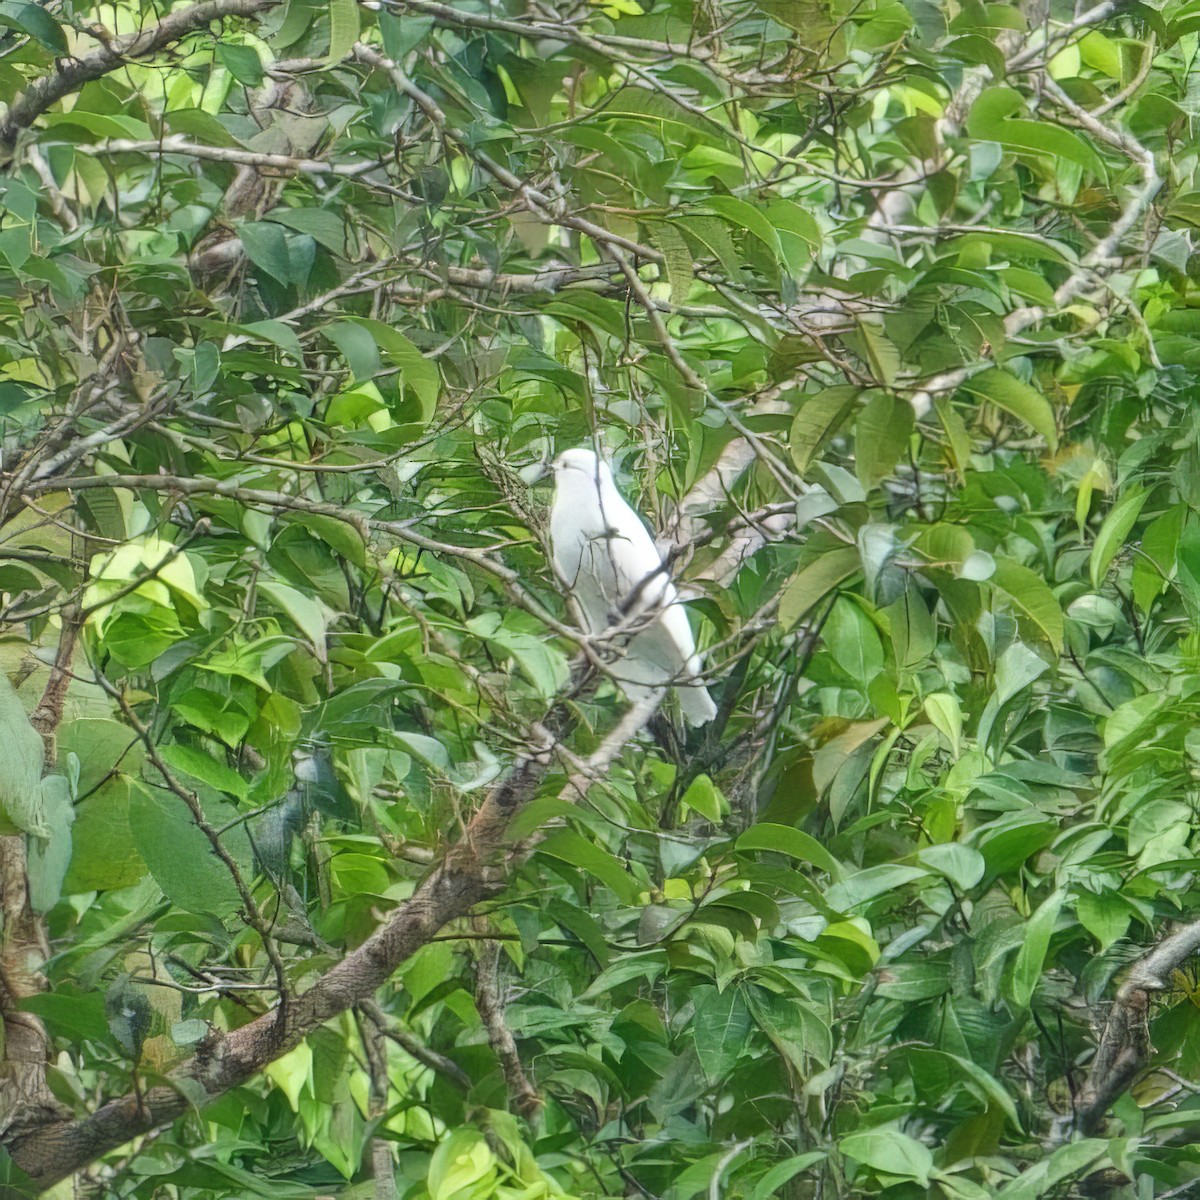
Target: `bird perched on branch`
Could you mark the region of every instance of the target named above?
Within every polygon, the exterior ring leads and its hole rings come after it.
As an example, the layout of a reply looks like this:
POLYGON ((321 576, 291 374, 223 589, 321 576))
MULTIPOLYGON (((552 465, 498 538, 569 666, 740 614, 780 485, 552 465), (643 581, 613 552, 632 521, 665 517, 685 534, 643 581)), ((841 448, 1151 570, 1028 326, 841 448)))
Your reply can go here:
MULTIPOLYGON (((717 710, 705 686, 694 678, 700 670, 693 634, 668 569, 639 514, 629 506, 618 491, 610 467, 591 450, 579 448, 563 452, 552 463, 555 491, 550 513, 550 539, 555 570, 577 599, 589 633, 598 634, 611 628, 630 631, 623 650, 611 666, 612 675, 630 700, 636 703, 655 689, 675 685, 684 719, 692 726, 704 725, 715 716, 717 710)), ((622 645, 620 635, 614 632, 614 645, 622 645)))

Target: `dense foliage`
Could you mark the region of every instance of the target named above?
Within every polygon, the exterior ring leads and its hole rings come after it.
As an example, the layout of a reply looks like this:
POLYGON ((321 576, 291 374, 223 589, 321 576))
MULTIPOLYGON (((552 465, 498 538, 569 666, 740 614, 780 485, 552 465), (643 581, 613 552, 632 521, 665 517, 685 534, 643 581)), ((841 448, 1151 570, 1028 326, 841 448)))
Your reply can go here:
POLYGON ((1199 220, 1199 4, 845 0, 207 0, 194 4, 1 3, 0 503, 2 854, 0 1129, 13 1193, 158 1197, 657 1198, 1183 1196, 1200 1178, 1200 1020, 1194 975, 1200 638, 1200 314, 1191 229, 1199 220), (721 715, 685 736, 670 705, 649 721, 608 683, 547 564, 541 463, 578 444, 597 444, 673 554, 721 715))

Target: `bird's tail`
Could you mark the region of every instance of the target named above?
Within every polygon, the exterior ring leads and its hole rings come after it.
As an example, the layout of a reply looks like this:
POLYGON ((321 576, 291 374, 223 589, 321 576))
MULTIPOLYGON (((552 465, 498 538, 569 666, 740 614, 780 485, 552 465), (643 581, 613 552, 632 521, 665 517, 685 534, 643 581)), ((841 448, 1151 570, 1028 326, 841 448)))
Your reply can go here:
MULTIPOLYGON (((706 724, 717 715, 717 709, 706 687, 702 683, 682 683, 676 688, 682 714, 687 724, 694 727, 706 724)), ((701 668, 698 658, 693 655, 688 663, 689 674, 697 674, 701 668)))

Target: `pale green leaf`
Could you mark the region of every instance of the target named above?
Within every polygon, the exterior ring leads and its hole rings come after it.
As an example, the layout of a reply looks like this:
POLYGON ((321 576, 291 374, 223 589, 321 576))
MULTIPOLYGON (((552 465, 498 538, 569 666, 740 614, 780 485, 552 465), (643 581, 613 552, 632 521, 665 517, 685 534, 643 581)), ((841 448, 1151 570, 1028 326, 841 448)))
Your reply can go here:
POLYGON ((990 581, 991 585, 1003 594, 1020 615, 1027 619, 1049 643, 1056 653, 1061 653, 1064 634, 1064 617, 1058 601, 1042 577, 1028 568, 1009 559, 996 557, 995 570, 990 581))
POLYGON ((964 390, 995 405, 1019 419, 1043 437, 1052 450, 1056 448, 1058 436, 1053 409, 1042 394, 1015 376, 999 368, 991 368, 972 377, 962 385, 964 390))
POLYGON ((896 1129, 878 1129, 853 1133, 842 1138, 838 1144, 841 1153, 862 1164, 895 1177, 914 1180, 922 1186, 928 1186, 930 1173, 933 1169, 933 1155, 928 1147, 896 1129))
POLYGON ((1139 485, 1134 485, 1118 499, 1106 516, 1097 534, 1090 558, 1089 568, 1092 588, 1098 590, 1113 559, 1124 544, 1148 497, 1148 491, 1139 485))

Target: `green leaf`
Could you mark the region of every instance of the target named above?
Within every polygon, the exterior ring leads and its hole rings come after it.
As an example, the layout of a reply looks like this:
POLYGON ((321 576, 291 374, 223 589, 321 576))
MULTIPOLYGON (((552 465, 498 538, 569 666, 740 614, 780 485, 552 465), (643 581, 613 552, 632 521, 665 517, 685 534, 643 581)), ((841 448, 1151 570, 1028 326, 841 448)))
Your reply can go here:
POLYGON ((843 596, 837 599, 822 631, 822 637, 833 659, 852 681, 864 690, 871 680, 883 670, 884 658, 882 643, 878 630, 859 604, 849 597, 843 596))
POLYGON ((885 864, 866 869, 844 877, 826 891, 825 898, 830 907, 840 912, 844 912, 875 899, 880 896, 897 890, 908 883, 927 876, 928 872, 924 867, 899 864, 885 864))
POLYGON ((855 464, 858 477, 865 490, 870 491, 888 477, 905 451, 913 428, 914 420, 912 407, 907 401, 883 392, 876 392, 859 414, 855 423, 855 464))
POLYGON ((956 843, 945 843, 925 847, 919 851, 918 858, 924 866, 943 875, 952 882, 960 892, 968 892, 981 882, 986 870, 986 865, 982 855, 971 847, 956 843))
POLYGON ((725 223, 715 217, 691 214, 674 222, 678 226, 714 255, 726 275, 736 284, 744 284, 745 277, 741 262, 725 223))
POLYGON ((1132 909, 1117 893, 1107 890, 1098 894, 1088 891, 1080 892, 1075 901, 1075 908, 1080 924, 1100 942, 1101 951, 1106 951, 1126 933, 1132 916, 1132 909))
POLYGON ((224 41, 219 41, 216 46, 216 53, 222 64, 238 82, 248 87, 258 87, 264 78, 262 63, 257 50, 253 46, 232 44, 224 41))
MULTIPOLYGON (((183 108, 164 113, 162 118, 167 129, 170 133, 187 137, 206 145, 229 147, 238 145, 237 141, 229 132, 222 123, 209 113, 197 108, 183 108)), ((215 354, 216 346, 210 346, 211 351, 215 354)))
POLYGON ((1148 524, 1142 535, 1139 554, 1134 557, 1132 576, 1133 593, 1135 601, 1144 614, 1148 614, 1151 606, 1162 593, 1175 572, 1179 542, 1185 515, 1185 506, 1177 503, 1148 524))
POLYGON ((786 249, 785 235, 791 235, 804 243, 810 253, 820 249, 824 239, 819 224, 813 216, 800 205, 786 199, 776 199, 769 203, 764 210, 766 218, 780 235, 786 249))
POLYGON ((1021 1011, 1027 1009, 1039 982, 1052 934, 1065 898, 1065 893, 1058 888, 1037 909, 1026 924, 1024 939, 1012 966, 1007 994, 1016 1010, 1021 1011))
POLYGON ((901 596, 884 610, 889 623, 893 650, 897 667, 902 671, 915 668, 922 664, 935 649, 936 633, 933 621, 923 598, 915 587, 910 586, 905 589, 901 596))
MULTIPOLYGON (((884 325, 876 319, 860 318, 858 323, 859 337, 866 357, 870 365, 873 376, 881 383, 890 387, 896 382, 901 366, 901 357, 897 347, 884 331, 884 325)), ((908 414, 911 420, 911 406, 908 414)))
POLYGON ((681 804, 686 806, 714 824, 718 824, 722 818, 722 798, 708 774, 701 773, 689 786, 682 797, 681 804))
POLYGON ((476 1130, 464 1128, 453 1131, 436 1149, 430 1161, 427 1186, 431 1200, 455 1200, 468 1195, 482 1195, 491 1189, 481 1187, 481 1183, 495 1170, 496 1160, 483 1135, 476 1130))
POLYGON ((824 1151, 812 1151, 791 1157, 771 1167, 756 1183, 747 1200, 768 1200, 777 1195, 780 1189, 803 1170, 825 1160, 827 1156, 824 1151))
POLYGON ((1148 490, 1139 485, 1134 485, 1116 502, 1106 516, 1096 536, 1089 562, 1089 571, 1093 589, 1098 590, 1114 557, 1124 544, 1148 497, 1148 490))
POLYGON ((132 984, 128 973, 122 973, 112 982, 105 995, 105 1009, 109 1028, 113 1036, 133 1062, 140 1061, 145 1043, 152 1031, 155 1014, 150 1001, 142 989, 132 984))
POLYGON ((895 1129, 854 1132, 838 1142, 839 1149, 844 1155, 878 1171, 903 1179, 912 1179, 922 1186, 928 1186, 933 1165, 932 1152, 923 1144, 895 1129))
POLYGON ((1058 601, 1042 578, 1030 569, 1009 559, 995 557, 995 570, 989 582, 1004 594, 1013 607, 1029 621, 1049 643, 1056 653, 1062 653, 1064 632, 1063 614, 1058 601))
POLYGON ((905 37, 913 27, 913 19, 904 3, 893 2, 877 5, 874 11, 860 14, 860 23, 855 36, 855 47, 865 50, 880 50, 893 45, 905 37))
POLYGON ((278 223, 267 221, 253 221, 242 224, 238 231, 243 247, 251 262, 281 284, 304 285, 314 262, 315 246, 311 238, 303 235, 290 235, 278 223))
POLYGON ((383 369, 378 346, 374 337, 369 330, 354 322, 343 320, 324 326, 320 332, 335 345, 351 370, 352 382, 369 381, 383 369))
POLYGON ((913 1047, 906 1052, 908 1060, 914 1068, 914 1075, 920 1074, 922 1082, 939 1101, 944 1100, 956 1080, 961 1081, 984 1105, 1002 1112, 1015 1129, 1022 1130, 1017 1109, 1011 1096, 996 1078, 973 1061, 943 1050, 913 1047))
POLYGON ((109 1032, 103 996, 98 992, 77 993, 67 987, 60 992, 38 994, 24 998, 19 1003, 19 1010, 33 1013, 42 1018, 54 1033, 69 1033, 77 1039, 88 1039, 102 1042, 108 1040, 109 1032))
POLYGON ((665 271, 670 287, 670 303, 677 306, 684 303, 690 293, 694 278, 694 264, 690 250, 685 239, 675 226, 666 221, 652 225, 650 235, 652 244, 663 254, 665 271))
POLYGON ((753 1021, 745 1001, 737 987, 729 986, 722 992, 713 987, 702 987, 694 990, 692 996, 695 1007, 694 1032, 696 1051, 706 1075, 712 1083, 718 1081, 730 1071, 748 1042, 753 1021))
POLYGON ((347 522, 334 517, 312 513, 285 513, 282 519, 305 527, 353 565, 362 568, 366 565, 363 541, 355 527, 347 522))
POLYGON ((288 615, 313 648, 318 662, 326 661, 326 612, 320 602, 292 587, 272 580, 259 580, 258 591, 272 600, 288 615))
MULTIPOLYGON (((253 338, 273 345, 283 350, 297 363, 304 363, 304 353, 295 330, 282 322, 273 320, 262 320, 248 323, 240 327, 241 331, 253 338)), ((296 239, 288 240, 289 252, 291 246, 296 239)), ((312 260, 311 252, 308 257, 309 266, 312 260)), ((312 239, 308 239, 310 251, 312 239)))
POLYGON ((1077 260, 1077 256, 1067 244, 1053 241, 1044 237, 1023 234, 1015 231, 1002 231, 994 230, 987 233, 971 233, 949 241, 946 249, 955 251, 961 260, 990 262, 994 256, 1009 256, 1036 261, 1047 261, 1065 265, 1073 265, 1077 260))
POLYGON ((825 553, 799 570, 784 588, 779 605, 779 622, 784 629, 789 629, 834 589, 859 572, 862 568, 860 555, 854 547, 846 547, 825 553))
POLYGON ((5 748, 5 769, 0 772, 0 835, 23 831, 47 838, 51 832, 51 826, 45 814, 41 781, 45 749, 42 739, 34 729, 19 698, 4 673, 0 671, 0 742, 5 748))
POLYGON ((546 911, 551 919, 564 929, 575 935, 588 950, 599 965, 603 968, 608 965, 611 954, 602 929, 598 922, 585 910, 573 904, 554 898, 549 901, 546 911))
POLYGON ((601 971, 582 994, 580 999, 588 999, 606 995, 617 987, 634 979, 655 979, 666 969, 668 961, 666 953, 662 950, 656 949, 632 954, 626 954, 601 971))
POLYGON ((434 25, 434 17, 419 17, 406 12, 402 18, 396 15, 381 11, 377 17, 383 38, 385 53, 395 62, 402 62, 412 50, 428 36, 434 25))
POLYGON ((1058 832, 1058 823, 1031 813, 1009 813, 981 831, 973 840, 985 860, 989 875, 995 876, 1014 869, 1048 844, 1058 832))
POLYGON ((1095 1168, 1106 1155, 1112 1143, 1104 1139, 1088 1138, 1062 1145, 995 1192, 996 1200, 1037 1200, 1065 1181, 1079 1178, 1095 1168))
POLYGON ((217 857, 209 840, 196 824, 182 799, 168 792, 135 786, 130 795, 129 822, 138 851, 162 891, 173 904, 190 912, 212 914, 220 918, 228 918, 238 911, 241 901, 231 873, 217 857))
POLYGON ((359 35, 359 16, 357 0, 329 0, 330 36, 330 45, 327 61, 331 63, 339 62, 351 52, 359 35))
POLYGON ((307 1041, 301 1041, 298 1045, 266 1066, 263 1073, 283 1092, 293 1110, 298 1110, 302 1094, 308 1088, 312 1077, 313 1055, 312 1049, 307 1041))
POLYGON ((771 823, 760 823, 750 828, 737 839, 736 847, 739 852, 758 850, 769 851, 786 855, 812 864, 836 881, 844 877, 845 871, 839 862, 811 836, 793 828, 771 823))
POLYGON ((129 887, 147 874, 147 867, 135 845, 129 820, 130 782, 126 776, 117 776, 82 801, 78 808, 72 835, 73 853, 63 887, 67 894, 129 887))
POLYGON ((1001 655, 996 664, 995 673, 995 698, 998 704, 1003 705, 1037 680, 1049 669, 1049 665, 1044 658, 1020 642, 1013 642, 1001 655))
POLYGON ((180 743, 159 746, 158 754, 173 772, 177 771, 195 781, 209 786, 240 800, 249 799, 249 784, 241 775, 211 755, 180 743))
POLYGON ((417 420, 424 424, 429 422, 434 415, 441 386, 441 379, 437 367, 423 355, 409 339, 394 329, 377 320, 351 316, 352 321, 371 333, 384 356, 392 365, 398 367, 405 385, 411 390, 418 403, 417 420))
POLYGON ((17 0, 5 0, 0 6, 0 25, 15 29, 30 36, 55 55, 66 56, 69 52, 69 47, 62 30, 45 9, 34 3, 22 3, 17 0))
POLYGON ((934 726, 950 743, 952 754, 957 758, 960 752, 960 748, 963 719, 962 709, 957 699, 948 693, 932 693, 925 698, 923 705, 925 713, 934 726))
POLYGON ((325 4, 320 0, 286 0, 283 20, 272 40, 274 48, 278 51, 292 46, 307 34, 324 10, 325 4))
POLYGON ((1022 421, 1045 439, 1052 452, 1057 448, 1057 429, 1053 410, 1048 401, 1036 390, 1016 377, 998 368, 991 368, 972 377, 962 385, 964 390, 992 403, 1022 421))
POLYGON ((500 652, 511 655, 519 667, 544 699, 550 699, 567 684, 570 676, 570 668, 565 656, 555 647, 533 632, 511 626, 494 612, 489 612, 469 621, 466 626, 500 652))
POLYGON ((945 995, 950 991, 950 982, 944 968, 930 963, 908 962, 889 963, 880 976, 880 982, 875 995, 892 1000, 897 1000, 907 1003, 926 1000, 945 995))
POLYGON ((30 837, 28 841, 28 875, 30 904, 36 912, 47 913, 59 900, 72 854, 72 827, 75 817, 70 782, 62 775, 49 775, 41 781, 42 803, 45 823, 49 828, 49 837, 30 837))
POLYGON ((619 861, 607 851, 593 844, 576 832, 569 830, 559 830, 546 837, 538 847, 538 854, 555 858, 586 871, 608 887, 625 903, 632 904, 636 902, 639 889, 619 861))
POLYGON ((801 397, 800 406, 793 420, 789 436, 789 446, 793 461, 801 475, 805 475, 821 447, 837 430, 849 414, 861 392, 858 388, 847 385, 836 385, 811 395, 801 397))
POLYGON ((708 196, 704 202, 707 209, 736 227, 750 232, 762 243, 777 261, 783 258, 778 236, 774 227, 763 213, 753 205, 734 196, 708 196))
POLYGON ((1082 137, 1059 125, 1048 122, 1014 118, 1012 114, 1024 111, 1025 101, 1021 93, 1010 87, 998 86, 985 89, 974 102, 966 120, 966 128, 971 137, 996 141, 1012 150, 1068 160, 1089 171, 1102 181, 1106 179, 1104 164, 1097 153, 1082 137))
POLYGON ((336 255, 344 255, 346 251, 346 226, 343 218, 338 211, 322 208, 277 208, 265 215, 264 219, 280 223, 298 232, 309 235, 319 244, 324 246, 336 255))

